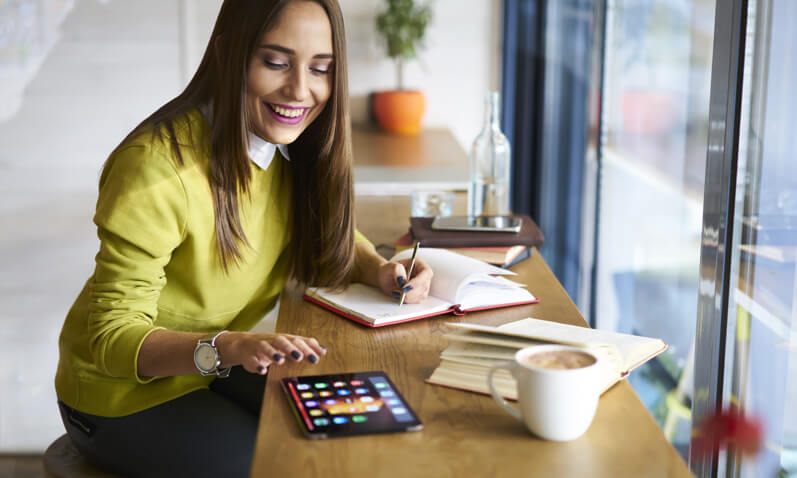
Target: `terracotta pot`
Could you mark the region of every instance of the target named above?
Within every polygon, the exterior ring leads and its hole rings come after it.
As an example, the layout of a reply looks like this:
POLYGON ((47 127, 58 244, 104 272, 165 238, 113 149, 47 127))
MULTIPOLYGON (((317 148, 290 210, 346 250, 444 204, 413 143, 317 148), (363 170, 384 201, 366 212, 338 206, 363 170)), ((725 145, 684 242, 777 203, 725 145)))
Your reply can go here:
POLYGON ((421 121, 425 108, 425 96, 419 91, 401 90, 376 92, 372 97, 372 109, 374 116, 381 127, 388 132, 406 135, 417 135, 421 129, 421 121))

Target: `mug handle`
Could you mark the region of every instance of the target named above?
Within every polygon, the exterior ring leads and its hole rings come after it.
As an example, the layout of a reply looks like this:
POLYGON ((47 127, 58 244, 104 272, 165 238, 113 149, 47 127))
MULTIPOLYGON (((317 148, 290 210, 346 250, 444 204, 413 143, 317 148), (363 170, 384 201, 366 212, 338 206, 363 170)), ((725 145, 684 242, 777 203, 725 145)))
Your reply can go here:
POLYGON ((515 407, 510 405, 495 389, 493 383, 493 376, 494 372, 500 369, 503 369, 507 370, 514 375, 514 362, 506 362, 504 363, 498 364, 491 367, 488 373, 487 380, 491 395, 496 402, 507 412, 518 420, 522 421, 522 417, 520 411, 515 407))

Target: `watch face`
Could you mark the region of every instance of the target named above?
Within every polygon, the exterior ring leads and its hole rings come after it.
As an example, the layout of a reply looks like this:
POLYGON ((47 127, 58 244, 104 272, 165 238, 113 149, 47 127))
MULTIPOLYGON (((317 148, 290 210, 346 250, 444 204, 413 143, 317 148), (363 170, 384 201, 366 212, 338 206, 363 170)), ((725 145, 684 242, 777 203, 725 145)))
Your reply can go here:
POLYGON ((195 349, 194 355, 195 363, 200 370, 207 372, 212 371, 216 365, 216 353, 212 346, 208 344, 201 344, 195 349))

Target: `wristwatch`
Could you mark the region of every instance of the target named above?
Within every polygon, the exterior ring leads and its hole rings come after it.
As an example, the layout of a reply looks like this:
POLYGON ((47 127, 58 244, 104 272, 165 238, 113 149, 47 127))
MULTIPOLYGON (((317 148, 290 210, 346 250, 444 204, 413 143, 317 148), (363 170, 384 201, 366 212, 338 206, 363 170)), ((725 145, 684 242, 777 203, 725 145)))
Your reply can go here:
POLYGON ((219 336, 227 332, 227 330, 223 330, 217 333, 211 333, 199 340, 194 351, 194 362, 196 367, 203 376, 215 375, 222 378, 228 377, 230 372, 230 368, 221 368, 221 358, 215 343, 219 336))

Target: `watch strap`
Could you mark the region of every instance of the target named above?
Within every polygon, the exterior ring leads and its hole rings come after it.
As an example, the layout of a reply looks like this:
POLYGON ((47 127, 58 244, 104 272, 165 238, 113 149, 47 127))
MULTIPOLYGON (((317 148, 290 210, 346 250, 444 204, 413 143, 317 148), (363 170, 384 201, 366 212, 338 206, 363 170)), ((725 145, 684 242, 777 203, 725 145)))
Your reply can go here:
POLYGON ((206 341, 208 341, 215 349, 216 345, 215 343, 217 339, 217 338, 223 334, 228 332, 228 330, 222 330, 217 333, 213 334, 213 333, 209 334, 201 340, 206 341))

